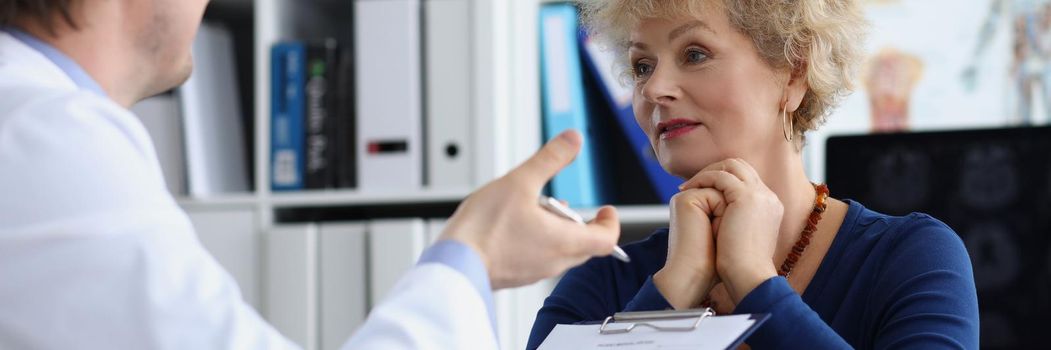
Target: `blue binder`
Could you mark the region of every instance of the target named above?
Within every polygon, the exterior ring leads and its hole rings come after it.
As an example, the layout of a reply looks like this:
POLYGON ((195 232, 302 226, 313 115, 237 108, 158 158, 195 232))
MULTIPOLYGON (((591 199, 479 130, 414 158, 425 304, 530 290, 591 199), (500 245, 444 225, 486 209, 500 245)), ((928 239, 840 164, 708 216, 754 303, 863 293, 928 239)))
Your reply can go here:
POLYGON ((271 50, 272 69, 271 102, 271 187, 274 191, 300 190, 304 187, 305 160, 304 155, 304 104, 306 47, 302 42, 277 43, 271 50))
POLYGON ((584 143, 581 151, 575 161, 554 177, 551 183, 552 196, 566 201, 573 207, 597 207, 602 203, 596 178, 594 159, 588 136, 587 111, 580 61, 580 54, 577 40, 578 30, 578 12, 572 4, 546 4, 540 10, 540 32, 541 76, 543 111, 543 128, 544 138, 549 140, 568 129, 575 129, 584 136, 584 143))
POLYGON ((600 83, 600 87, 621 129, 623 135, 628 141, 635 153, 639 164, 644 170, 654 191, 663 203, 668 203, 675 194, 679 192, 678 186, 682 183, 682 179, 668 173, 663 168, 654 153, 649 138, 636 123, 632 105, 632 92, 630 87, 624 87, 613 71, 614 60, 611 52, 605 51, 590 41, 586 33, 580 32, 580 40, 585 63, 600 83))

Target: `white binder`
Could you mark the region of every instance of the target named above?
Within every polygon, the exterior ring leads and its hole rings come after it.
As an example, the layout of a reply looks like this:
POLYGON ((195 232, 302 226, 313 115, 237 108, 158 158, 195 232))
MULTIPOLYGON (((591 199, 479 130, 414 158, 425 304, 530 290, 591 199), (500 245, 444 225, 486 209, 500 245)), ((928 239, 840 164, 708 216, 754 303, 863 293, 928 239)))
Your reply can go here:
POLYGON ((232 35, 223 27, 206 24, 201 26, 193 44, 194 71, 189 80, 177 90, 183 111, 189 194, 196 197, 235 192, 247 192, 249 188, 244 133, 235 65, 234 51, 232 35))
POLYGON ((187 207, 186 212, 194 227, 200 242, 207 250, 237 282, 244 300, 258 310, 262 310, 261 287, 263 269, 260 264, 263 242, 263 235, 257 227, 258 220, 254 206, 249 205, 242 207, 222 208, 210 207, 187 207))
POLYGON ((356 101, 358 171, 359 177, 358 188, 362 191, 389 191, 393 189, 403 191, 422 187, 423 168, 421 72, 420 5, 419 0, 356 0, 355 5, 356 101))
POLYGON ((427 222, 426 239, 428 247, 429 246, 434 244, 440 236, 445 227, 447 223, 447 219, 429 219, 427 222))
POLYGON ((470 99, 472 90, 471 55, 470 7, 467 0, 424 0, 426 76, 426 158, 427 184, 434 188, 469 188, 473 186, 472 170, 474 149, 471 141, 472 117, 470 99))
POLYGON ((368 230, 369 244, 370 308, 381 302, 398 280, 410 269, 414 266, 427 245, 425 222, 419 218, 410 219, 395 219, 375 220, 369 223, 368 230))
POLYGON ((367 314, 367 276, 366 223, 325 223, 320 226, 318 241, 319 259, 319 280, 320 350, 338 349, 346 342, 356 329, 362 325, 367 314))
POLYGON ((318 322, 317 228, 314 224, 279 226, 272 229, 268 233, 266 248, 267 275, 265 292, 266 300, 266 317, 279 332, 305 349, 317 349, 318 322))
POLYGON ((178 101, 173 94, 162 94, 141 101, 131 107, 131 111, 137 115, 148 132, 153 143, 165 182, 170 193, 174 196, 183 196, 188 194, 186 183, 186 164, 184 152, 184 137, 181 124, 183 119, 181 115, 178 101))

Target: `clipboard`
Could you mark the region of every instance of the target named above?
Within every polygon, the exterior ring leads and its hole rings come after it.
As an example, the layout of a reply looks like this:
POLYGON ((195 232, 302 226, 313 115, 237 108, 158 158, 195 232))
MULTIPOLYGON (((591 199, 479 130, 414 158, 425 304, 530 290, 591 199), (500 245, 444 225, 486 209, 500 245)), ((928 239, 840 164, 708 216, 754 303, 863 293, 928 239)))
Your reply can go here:
POLYGON ((769 318, 769 314, 757 314, 717 316, 711 308, 698 309, 657 311, 623 312, 607 317, 600 323, 569 325, 558 325, 549 335, 539 349, 601 349, 605 350, 618 349, 631 350, 664 347, 679 347, 699 349, 735 349, 769 318))

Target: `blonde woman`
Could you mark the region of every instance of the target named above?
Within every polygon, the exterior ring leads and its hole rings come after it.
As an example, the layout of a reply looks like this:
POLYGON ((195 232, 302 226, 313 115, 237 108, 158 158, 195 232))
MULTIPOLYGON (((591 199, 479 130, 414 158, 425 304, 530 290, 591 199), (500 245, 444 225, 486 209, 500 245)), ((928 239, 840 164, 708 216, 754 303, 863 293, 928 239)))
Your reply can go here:
POLYGON ((634 85, 634 110, 639 126, 646 132, 664 169, 686 180, 680 193, 670 201, 671 226, 624 248, 634 260, 625 264, 609 258, 596 258, 566 274, 539 312, 528 347, 538 347, 555 325, 598 320, 616 312, 713 306, 718 313, 769 313, 773 316, 746 341, 754 348, 978 348, 978 301, 968 254, 958 236, 942 222, 921 213, 897 218, 868 210, 860 203, 832 198, 836 190, 812 183, 805 175, 801 154, 805 132, 814 130, 847 91, 860 56, 865 24, 858 2, 847 0, 594 0, 583 3, 585 19, 592 33, 616 50, 634 85))

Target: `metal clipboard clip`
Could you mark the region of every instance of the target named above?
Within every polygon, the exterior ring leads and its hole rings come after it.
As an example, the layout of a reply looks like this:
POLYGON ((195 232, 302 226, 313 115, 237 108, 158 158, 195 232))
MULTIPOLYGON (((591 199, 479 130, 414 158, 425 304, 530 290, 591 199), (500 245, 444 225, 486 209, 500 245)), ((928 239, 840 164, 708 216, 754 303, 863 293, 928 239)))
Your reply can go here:
POLYGON ((689 332, 695 330, 705 318, 715 315, 715 311, 710 308, 699 309, 659 311, 621 312, 608 317, 604 321, 598 332, 604 335, 629 333, 637 327, 642 326, 648 327, 663 332, 689 332), (689 326, 663 326, 650 323, 647 321, 655 321, 685 319, 691 318, 696 320, 689 326), (609 326, 613 323, 631 323, 625 328, 611 329, 609 326))

